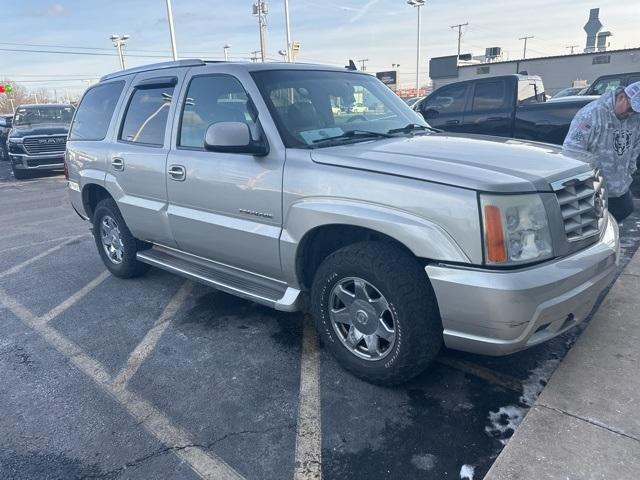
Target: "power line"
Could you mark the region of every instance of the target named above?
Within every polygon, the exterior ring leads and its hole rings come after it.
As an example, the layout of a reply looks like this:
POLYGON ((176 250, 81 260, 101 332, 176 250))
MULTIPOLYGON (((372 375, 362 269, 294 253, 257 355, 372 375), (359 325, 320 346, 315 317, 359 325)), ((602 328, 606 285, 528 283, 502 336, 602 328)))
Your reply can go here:
MULTIPOLYGON (((24 49, 20 49, 0 48, 0 51, 16 52, 27 53, 41 53, 58 54, 75 55, 98 56, 108 56, 112 57, 117 55, 116 54, 110 53, 88 52, 59 51, 55 50, 46 50, 24 49)), ((169 55, 150 55, 128 54, 129 57, 150 58, 163 58, 172 57, 169 55)))

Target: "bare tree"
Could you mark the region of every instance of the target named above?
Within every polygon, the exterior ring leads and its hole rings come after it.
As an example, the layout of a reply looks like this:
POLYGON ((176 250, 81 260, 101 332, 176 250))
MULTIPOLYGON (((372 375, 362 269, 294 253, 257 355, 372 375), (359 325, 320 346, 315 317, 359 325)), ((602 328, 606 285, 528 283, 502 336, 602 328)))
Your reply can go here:
POLYGON ((5 85, 9 84, 12 88, 11 93, 4 93, 0 94, 0 113, 13 113, 18 106, 22 104, 35 103, 35 99, 33 94, 30 94, 26 87, 20 84, 13 82, 8 79, 0 81, 1 84, 5 85))

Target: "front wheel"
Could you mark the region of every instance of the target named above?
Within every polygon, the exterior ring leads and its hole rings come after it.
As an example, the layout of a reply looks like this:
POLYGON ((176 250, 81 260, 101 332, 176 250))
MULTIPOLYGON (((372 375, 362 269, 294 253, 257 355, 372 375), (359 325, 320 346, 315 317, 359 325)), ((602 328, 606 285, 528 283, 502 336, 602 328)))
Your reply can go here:
POLYGON ((345 247, 333 253, 323 262, 315 276, 312 288, 312 307, 319 334, 324 344, 343 367, 364 380, 380 384, 392 385, 402 383, 421 373, 436 356, 442 346, 442 328, 434 293, 425 272, 414 257, 395 245, 375 242, 362 242, 345 247))
POLYGON ((15 179, 20 180, 30 178, 30 173, 28 170, 16 169, 12 164, 12 171, 15 179))
POLYGON ((98 203, 93 216, 93 233, 97 248, 104 264, 113 275, 122 278, 130 278, 142 275, 148 271, 149 265, 139 262, 136 257, 137 252, 151 246, 136 239, 130 232, 114 200, 108 197, 98 203))

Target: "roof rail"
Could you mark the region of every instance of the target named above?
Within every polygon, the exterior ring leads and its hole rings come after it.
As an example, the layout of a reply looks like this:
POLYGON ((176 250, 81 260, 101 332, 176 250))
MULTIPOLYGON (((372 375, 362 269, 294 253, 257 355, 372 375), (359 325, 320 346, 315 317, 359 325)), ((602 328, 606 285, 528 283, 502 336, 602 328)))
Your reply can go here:
POLYGON ((206 64, 202 59, 184 59, 175 61, 163 62, 135 67, 112 73, 101 77, 100 82, 126 75, 144 72, 179 67, 201 66, 206 64))

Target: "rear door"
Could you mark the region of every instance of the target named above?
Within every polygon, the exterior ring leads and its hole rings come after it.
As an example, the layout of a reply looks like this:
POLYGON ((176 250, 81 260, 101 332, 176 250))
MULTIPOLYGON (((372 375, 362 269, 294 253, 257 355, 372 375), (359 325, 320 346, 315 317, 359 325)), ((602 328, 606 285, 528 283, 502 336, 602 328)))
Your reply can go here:
POLYGON ((436 128, 442 129, 446 131, 457 132, 463 131, 462 128, 465 117, 465 110, 467 107, 469 92, 471 88, 469 83, 459 83, 442 87, 435 91, 420 104, 420 112, 430 125, 436 128))
POLYGON ((500 79, 491 79, 475 82, 473 86, 473 92, 470 110, 465 115, 463 125, 460 131, 467 133, 509 137, 512 131, 512 120, 515 96, 505 78, 500 79))
POLYGON ((254 139, 264 134, 249 103, 249 95, 245 87, 255 89, 251 97, 258 99, 259 94, 246 72, 238 72, 238 76, 217 71, 217 66, 210 66, 206 74, 200 70, 186 79, 178 114, 179 121, 174 129, 175 147, 170 154, 167 168, 168 176, 169 221, 178 246, 181 250, 212 260, 274 278, 281 277, 279 244, 282 222, 282 178, 284 163, 284 152, 272 144, 269 155, 260 157, 243 153, 223 153, 204 150, 204 140, 207 127, 218 122, 242 122, 248 125, 254 139))
POLYGON ((176 102, 177 86, 184 75, 184 69, 167 69, 138 74, 134 79, 128 93, 127 100, 119 121, 113 151, 107 161, 107 173, 106 182, 117 195, 116 201, 128 226, 135 237, 169 246, 175 246, 167 216, 166 164, 170 141, 170 129, 176 102))

